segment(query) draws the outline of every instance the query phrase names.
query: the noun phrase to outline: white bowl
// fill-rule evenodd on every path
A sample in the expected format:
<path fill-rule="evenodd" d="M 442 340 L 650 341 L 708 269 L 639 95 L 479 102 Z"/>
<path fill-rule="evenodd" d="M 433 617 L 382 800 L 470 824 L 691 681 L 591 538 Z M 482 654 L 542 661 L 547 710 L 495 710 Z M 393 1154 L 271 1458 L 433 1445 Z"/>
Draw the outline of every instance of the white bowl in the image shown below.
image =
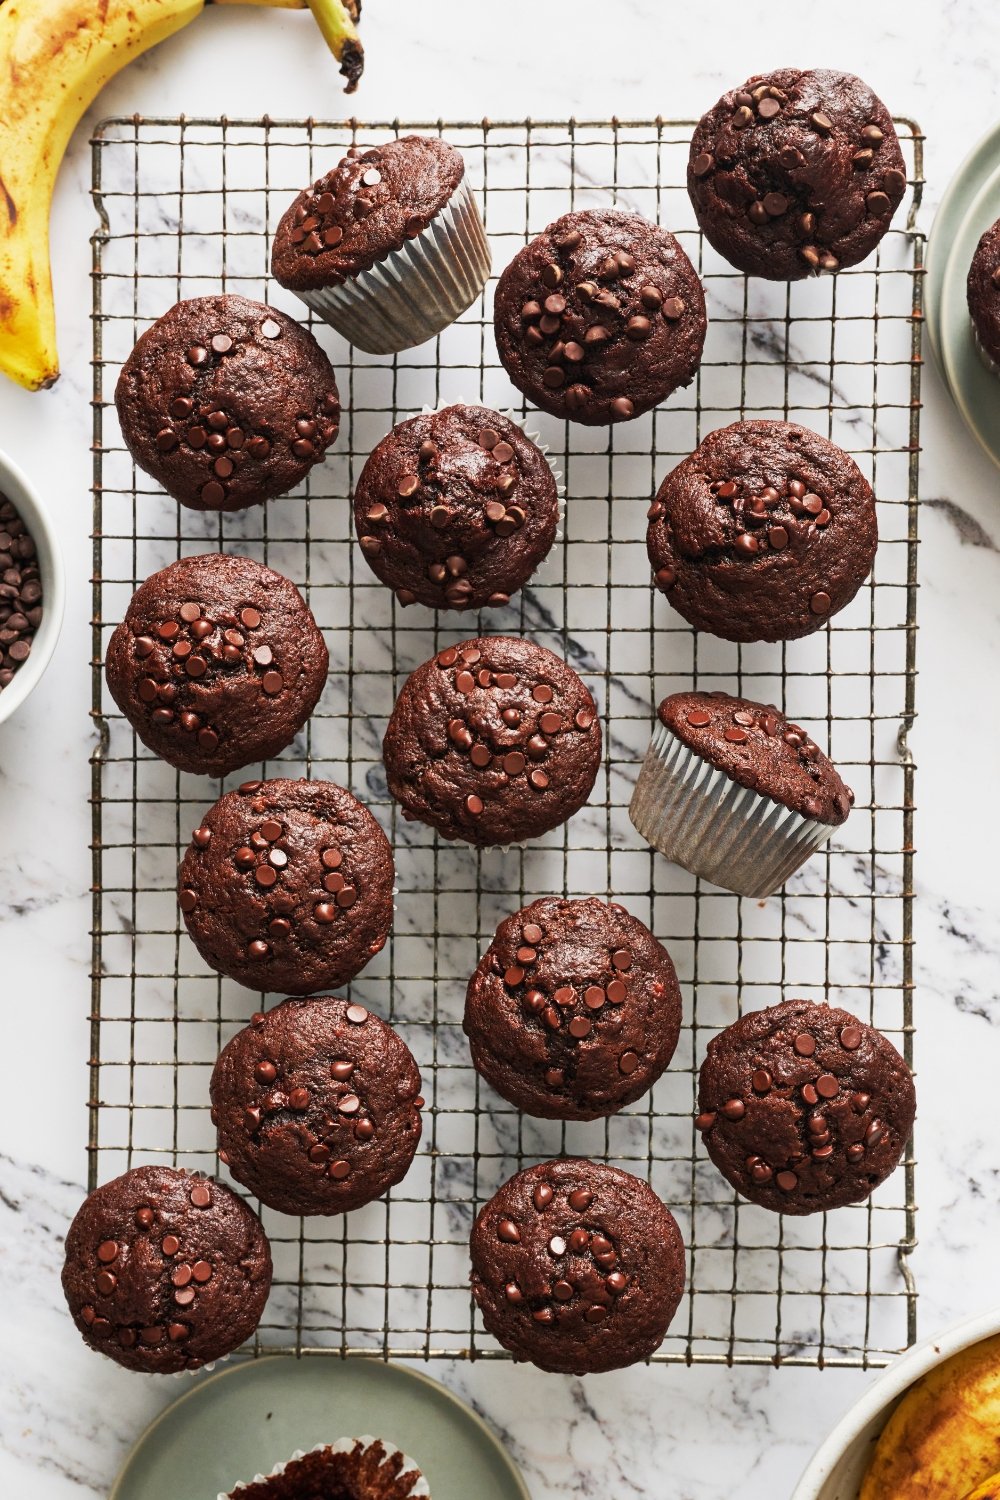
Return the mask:
<path fill-rule="evenodd" d="M 966 1348 L 1000 1332 L 1000 1311 L 999 1307 L 916 1344 L 888 1368 L 845 1415 L 811 1460 L 793 1492 L 791 1500 L 858 1500 L 860 1486 L 872 1458 L 877 1441 L 893 1410 L 907 1390 L 926 1373 Z"/>
<path fill-rule="evenodd" d="M 9 686 L 0 692 L 0 724 L 9 719 L 26 699 L 42 676 L 53 654 L 62 624 L 65 605 L 65 575 L 62 555 L 52 522 L 24 472 L 6 455 L 0 452 L 0 493 L 14 505 L 36 545 L 42 585 L 42 621 L 32 640 L 31 654 L 15 674 Z"/>

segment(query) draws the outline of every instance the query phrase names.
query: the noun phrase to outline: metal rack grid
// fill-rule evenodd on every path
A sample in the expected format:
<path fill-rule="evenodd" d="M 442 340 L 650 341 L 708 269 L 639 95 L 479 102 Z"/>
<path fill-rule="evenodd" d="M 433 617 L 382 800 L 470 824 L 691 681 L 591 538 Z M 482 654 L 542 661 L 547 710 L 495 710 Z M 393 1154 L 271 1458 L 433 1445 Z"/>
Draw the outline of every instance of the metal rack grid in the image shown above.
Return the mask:
<path fill-rule="evenodd" d="M 709 1163 L 692 1127 L 698 1065 L 708 1038 L 742 1011 L 790 994 L 833 999 L 879 1025 L 911 1059 L 913 763 L 905 739 L 914 715 L 918 445 L 923 237 L 913 228 L 922 188 L 922 132 L 910 121 L 897 122 L 908 164 L 908 201 L 876 254 L 858 269 L 789 286 L 745 279 L 720 260 L 698 234 L 683 186 L 690 122 L 337 123 L 130 118 L 103 122 L 93 143 L 94 519 L 93 713 L 100 741 L 93 759 L 93 987 L 89 1149 L 91 1185 L 148 1160 L 217 1170 L 207 1105 L 209 1072 L 218 1050 L 261 1002 L 203 967 L 177 918 L 175 863 L 220 784 L 175 772 L 145 751 L 106 693 L 101 666 L 108 637 L 139 580 L 178 556 L 220 547 L 245 552 L 286 572 L 305 592 L 330 645 L 332 673 L 315 717 L 281 761 L 260 770 L 338 780 L 370 805 L 396 845 L 399 892 L 394 939 L 350 989 L 397 1026 L 419 1060 L 429 1107 L 414 1168 L 389 1198 L 341 1219 L 297 1221 L 263 1210 L 275 1257 L 275 1285 L 254 1349 L 420 1357 L 503 1357 L 476 1317 L 468 1291 L 467 1237 L 476 1208 L 522 1164 L 566 1151 L 607 1159 L 647 1177 L 678 1217 L 689 1251 L 689 1290 L 657 1359 L 686 1362 L 878 1365 L 915 1338 L 913 1155 L 865 1206 L 788 1220 L 739 1201 Z M 400 608 L 369 572 L 354 543 L 348 498 L 365 457 L 389 426 L 425 404 L 460 398 L 526 413 L 496 358 L 490 323 L 492 290 L 437 341 L 393 359 L 368 358 L 319 325 L 339 377 L 346 416 L 337 446 L 297 493 L 236 516 L 199 515 L 174 505 L 134 468 L 120 437 L 112 397 L 118 370 L 139 332 L 178 298 L 226 289 L 269 300 L 302 318 L 305 308 L 268 279 L 269 236 L 289 199 L 356 138 L 370 143 L 414 128 L 442 132 L 461 149 L 485 212 L 497 273 L 526 239 L 567 208 L 620 202 L 675 230 L 705 281 L 711 324 L 700 376 L 651 415 L 611 429 L 581 428 L 528 412 L 565 474 L 569 496 L 563 535 L 533 581 L 506 607 L 471 617 Z M 881 543 L 874 575 L 848 609 L 806 641 L 740 647 L 693 633 L 649 587 L 644 512 L 662 475 L 713 428 L 747 415 L 783 417 L 815 427 L 852 452 L 878 493 Z M 461 1030 L 465 983 L 500 917 L 549 892 L 614 895 L 652 926 L 674 955 L 685 996 L 685 1026 L 673 1064 L 651 1093 L 609 1121 L 566 1125 L 522 1118 L 475 1078 Z M 505 853 L 458 848 L 399 818 L 386 790 L 379 745 L 384 724 L 405 675 L 440 647 L 483 630 L 531 634 L 570 660 L 597 693 L 607 756 L 588 808 L 532 848 Z M 625 813 L 658 698 L 692 682 L 781 703 L 825 743 L 857 793 L 857 808 L 831 844 L 770 901 L 756 904 L 702 885 L 642 846 Z"/>

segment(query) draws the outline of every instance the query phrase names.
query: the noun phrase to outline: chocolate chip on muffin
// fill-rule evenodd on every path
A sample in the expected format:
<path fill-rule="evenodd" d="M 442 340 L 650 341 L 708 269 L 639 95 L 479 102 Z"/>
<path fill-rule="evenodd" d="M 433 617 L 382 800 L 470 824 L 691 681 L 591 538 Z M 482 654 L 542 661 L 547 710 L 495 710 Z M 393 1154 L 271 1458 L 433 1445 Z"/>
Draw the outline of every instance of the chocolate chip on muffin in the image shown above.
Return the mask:
<path fill-rule="evenodd" d="M 372 814 L 346 790 L 329 782 L 302 780 L 250 781 L 222 797 L 196 827 L 178 876 L 179 901 L 190 937 L 209 966 L 253 989 L 300 995 L 342 985 L 357 975 L 382 948 L 392 927 L 394 870 L 391 846 Z"/>
<path fill-rule="evenodd" d="M 818 434 L 786 421 L 742 421 L 709 434 L 697 450 L 666 476 L 649 511 L 647 546 L 655 583 L 689 624 L 725 639 L 742 642 L 791 640 L 814 632 L 853 599 L 872 569 L 877 546 L 877 519 L 871 487 L 849 454 Z"/>
<path fill-rule="evenodd" d="M 180 301 L 143 334 L 122 368 L 115 397 L 123 437 L 136 463 L 184 505 L 201 511 L 236 511 L 294 489 L 337 437 L 341 407 L 331 362 L 309 331 L 279 310 L 232 294 Z"/>
<path fill-rule="evenodd" d="M 818 272 L 833 272 L 864 260 L 883 238 L 906 187 L 905 165 L 890 114 L 868 85 L 853 75 L 826 70 L 781 69 L 752 77 L 739 88 L 726 93 L 700 121 L 691 140 L 687 186 L 701 228 L 713 247 L 740 271 L 773 280 L 796 280 Z"/>
<path fill-rule="evenodd" d="M 481 406 L 456 405 L 401 422 L 375 447 L 362 472 L 354 496 L 355 525 L 363 554 L 375 575 L 393 589 L 400 604 L 419 603 L 439 609 L 475 610 L 488 605 L 501 606 L 525 583 L 553 545 L 558 521 L 558 492 L 555 478 L 541 450 L 510 419 Z"/>
<path fill-rule="evenodd" d="M 404 817 L 420 819 L 443 835 L 482 847 L 534 838 L 562 824 L 586 802 L 598 774 L 601 751 L 601 732 L 595 702 L 575 671 L 554 653 L 525 639 L 495 636 L 470 640 L 446 648 L 411 674 L 399 694 L 382 745 L 390 794 L 402 805 Z"/>
<path fill-rule="evenodd" d="M 272 1266 L 268 1242 L 257 1216 L 235 1193 L 217 1181 L 170 1167 L 148 1166 L 132 1170 L 94 1190 L 81 1206 L 68 1231 L 62 1285 L 73 1319 L 86 1344 L 129 1369 L 149 1373 L 168 1373 L 193 1369 L 229 1354 L 255 1332 L 270 1290 Z"/>
<path fill-rule="evenodd" d="M 575 1374 L 609 1371 L 648 1358 L 660 1345 L 684 1292 L 685 1249 L 676 1221 L 645 1182 L 621 1170 L 582 1159 L 568 1158 L 535 1165 L 511 1178 L 480 1212 L 471 1235 L 472 1290 L 487 1330 L 510 1351 L 547 1371 Z"/>
<path fill-rule="evenodd" d="M 592 898 L 574 901 L 552 897 L 539 900 L 503 921 L 468 985 L 464 1025 L 476 1069 L 502 1096 L 527 1113 L 544 1118 L 589 1120 L 612 1114 L 645 1093 L 665 1069 L 676 1047 L 681 1019 L 681 997 L 672 960 L 650 931 L 621 905 Z"/>
<path fill-rule="evenodd" d="M 564 215 L 521 250 L 502 274 L 496 288 L 494 322 L 499 355 L 512 381 L 533 403 L 554 415 L 590 425 L 614 424 L 640 415 L 692 380 L 700 363 L 707 328 L 703 289 L 691 263 L 674 236 L 637 215 L 617 210 L 587 210 Z"/>
<path fill-rule="evenodd" d="M 411 1053 L 396 1031 L 362 1006 L 337 997 L 290 999 L 266 1013 L 260 1013 L 224 1047 L 211 1077 L 211 1097 L 221 1156 L 234 1176 L 270 1207 L 289 1214 L 334 1214 L 352 1210 L 380 1197 L 407 1174 L 421 1136 L 420 1075 Z"/>
<path fill-rule="evenodd" d="M 967 300 L 975 337 L 987 362 L 994 366 L 1000 366 L 1000 220 L 996 220 L 981 236 L 968 272 L 967 283 Z"/>
<path fill-rule="evenodd" d="M 742 1196 L 773 1211 L 804 1216 L 863 1201 L 897 1167 L 905 1149 L 916 1111 L 912 1077 L 902 1057 L 882 1034 L 845 1010 L 805 1000 L 790 1000 L 763 1010 L 747 1013 L 711 1041 L 700 1074 L 698 1126 L 712 1161 Z"/>
<path fill-rule="evenodd" d="M 105 667 L 109 692 L 144 744 L 179 770 L 217 776 L 275 755 L 287 746 L 311 715 L 325 685 L 328 660 L 326 644 L 305 601 L 288 578 L 247 558 L 221 554 L 183 558 L 147 578 L 137 591 L 109 643 Z"/>

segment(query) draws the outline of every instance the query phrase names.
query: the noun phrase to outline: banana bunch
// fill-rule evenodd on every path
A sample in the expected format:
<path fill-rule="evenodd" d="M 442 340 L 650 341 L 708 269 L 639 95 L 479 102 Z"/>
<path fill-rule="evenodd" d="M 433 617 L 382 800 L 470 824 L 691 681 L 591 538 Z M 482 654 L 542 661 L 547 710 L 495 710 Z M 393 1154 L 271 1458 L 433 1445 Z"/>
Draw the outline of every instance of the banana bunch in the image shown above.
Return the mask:
<path fill-rule="evenodd" d="M 994 1336 L 961 1352 L 927 1374 L 905 1394 L 883 1430 L 861 1489 L 860 1500 L 1000 1500 L 1000 1336 Z"/>
<path fill-rule="evenodd" d="M 50 386 L 59 375 L 49 254 L 50 205 L 57 173 L 75 126 L 105 84 L 131 60 L 197 18 L 207 0 L 18 0 L 0 0 L 0 370 L 30 390 Z M 354 25 L 360 11 L 360 0 L 213 0 L 220 4 L 247 3 L 294 9 L 309 6 L 352 91 L 363 70 L 363 50 Z"/>

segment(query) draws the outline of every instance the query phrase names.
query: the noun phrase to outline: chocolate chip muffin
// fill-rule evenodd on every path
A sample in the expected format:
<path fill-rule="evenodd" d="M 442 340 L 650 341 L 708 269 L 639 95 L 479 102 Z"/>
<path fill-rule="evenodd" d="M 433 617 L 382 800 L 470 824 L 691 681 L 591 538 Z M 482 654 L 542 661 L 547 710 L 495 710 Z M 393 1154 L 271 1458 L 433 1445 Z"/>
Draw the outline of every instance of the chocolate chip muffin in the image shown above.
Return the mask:
<path fill-rule="evenodd" d="M 986 362 L 993 368 L 1000 366 L 1000 219 L 987 229 L 979 240 L 967 277 L 967 299 L 975 340 Z"/>
<path fill-rule="evenodd" d="M 516 424 L 498 413 L 479 406 L 456 405 L 401 422 L 377 445 L 365 465 L 354 494 L 355 525 L 363 553 L 376 576 L 393 589 L 400 605 L 418 602 L 433 608 L 467 610 L 506 605 L 548 553 L 556 536 L 559 508 L 556 480 L 543 453 Z"/>
<path fill-rule="evenodd" d="M 480 1212 L 471 1235 L 472 1290 L 487 1330 L 516 1355 L 548 1371 L 581 1375 L 611 1370 L 648 1358 L 659 1347 L 682 1297 L 685 1281 L 685 1252 L 677 1222 L 646 1183 L 622 1170 L 572 1157 L 535 1165 L 511 1178 Z"/>
<path fill-rule="evenodd" d="M 713 247 L 740 271 L 773 280 L 797 280 L 814 273 L 852 266 L 865 259 L 878 245 L 902 199 L 906 184 L 904 161 L 890 115 L 874 92 L 856 76 L 828 70 L 781 69 L 752 77 L 739 88 L 726 93 L 700 121 L 691 140 L 687 187 L 701 228 Z"/>
<path fill-rule="evenodd" d="M 498 352 L 511 380 L 533 403 L 552 414 L 591 426 L 630 420 L 653 407 L 693 379 L 700 362 L 707 329 L 703 289 L 691 263 L 674 236 L 637 215 L 616 210 L 588 210 L 564 215 L 521 250 L 501 275 L 496 291 L 494 320 Z"/>
<path fill-rule="evenodd" d="M 523 842 L 562 824 L 585 803 L 596 780 L 601 755 L 601 732 L 594 700 L 574 670 L 554 653 L 525 639 L 497 636 L 470 640 L 444 649 L 410 675 L 399 693 L 382 745 L 389 790 L 409 819 L 421 819 L 445 837 L 483 847 Z"/>
<path fill-rule="evenodd" d="M 179 870 L 179 902 L 191 940 L 210 967 L 252 989 L 301 995 L 344 984 L 360 972 L 387 941 L 393 918 L 394 864 L 390 844 L 372 814 L 345 789 L 328 782 L 305 780 L 250 781 L 219 799 L 196 830 Z"/>
<path fill-rule="evenodd" d="M 544 1118 L 590 1120 L 614 1113 L 646 1092 L 667 1066 L 677 1044 L 681 1019 L 681 998 L 673 963 L 651 932 L 621 905 L 592 898 L 573 901 L 552 897 L 539 900 L 503 921 L 468 985 L 464 1025 L 476 1069 L 503 1097 L 527 1113 Z"/>
<path fill-rule="evenodd" d="M 272 250 L 272 275 L 352 342 L 373 353 L 391 353 L 425 341 L 452 323 L 478 297 L 490 272 L 490 250 L 459 151 L 441 139 L 414 135 L 366 148 L 353 146 L 334 168 L 298 195 L 279 223 Z"/>
<path fill-rule="evenodd" d="M 319 1446 L 280 1465 L 268 1476 L 238 1484 L 226 1500 L 323 1500 L 414 1500 L 431 1496 L 427 1483 L 412 1460 L 392 1445 L 378 1439 L 366 1437 L 359 1439 L 342 1439 L 333 1444 Z"/>
<path fill-rule="evenodd" d="M 379 1197 L 406 1175 L 421 1137 L 420 1075 L 409 1049 L 394 1030 L 360 1005 L 343 999 L 322 997 L 308 1000 L 289 999 L 265 1014 L 260 1013 L 222 1049 L 210 1083 L 213 1119 L 217 1127 L 220 1156 L 235 1177 L 271 1208 L 293 1215 L 337 1214 L 355 1209 Z"/>
<path fill-rule="evenodd" d="M 655 583 L 689 624 L 730 641 L 788 641 L 809 634 L 850 603 L 871 571 L 877 547 L 876 509 L 871 487 L 852 459 L 832 442 L 801 426 L 778 421 L 742 421 L 709 434 L 699 448 L 666 476 L 649 511 L 647 546 Z"/>
<path fill-rule="evenodd" d="M 743 1016 L 711 1041 L 700 1073 L 698 1126 L 712 1161 L 742 1196 L 773 1211 L 804 1216 L 863 1201 L 899 1165 L 916 1113 L 912 1077 L 902 1057 L 881 1033 L 844 1010 L 805 1000 L 791 1000 Z"/>
<path fill-rule="evenodd" d="M 326 683 L 328 650 L 309 608 L 293 584 L 282 575 L 247 558 L 219 553 L 183 558 L 147 578 L 134 595 L 125 616 L 110 638 L 105 666 L 108 690 L 144 745 L 179 770 L 220 777 L 253 762 L 271 758 L 288 746 L 312 713 Z"/>
<path fill-rule="evenodd" d="M 81 1206 L 68 1231 L 62 1287 L 73 1318 L 86 1343 L 126 1368 L 147 1373 L 169 1373 L 193 1369 L 229 1354 L 255 1332 L 270 1290 L 272 1268 L 269 1244 L 257 1216 L 235 1193 L 217 1181 L 162 1165 L 136 1168 L 94 1190 Z"/>
<path fill-rule="evenodd" d="M 236 511 L 291 491 L 323 456 L 339 432 L 340 404 L 335 376 L 329 360 L 311 333 L 281 311 L 237 295 L 220 295 L 179 302 L 142 335 L 121 370 L 115 397 L 122 434 L 136 464 L 185 506 L 198 510 Z"/>
<path fill-rule="evenodd" d="M 847 817 L 855 798 L 832 764 L 802 727 L 789 721 L 777 708 L 726 694 L 687 691 L 670 695 L 659 704 L 657 725 L 628 810 L 633 824 L 649 844 L 690 872 L 741 895 L 763 897 L 778 889 L 830 836 Z"/>

